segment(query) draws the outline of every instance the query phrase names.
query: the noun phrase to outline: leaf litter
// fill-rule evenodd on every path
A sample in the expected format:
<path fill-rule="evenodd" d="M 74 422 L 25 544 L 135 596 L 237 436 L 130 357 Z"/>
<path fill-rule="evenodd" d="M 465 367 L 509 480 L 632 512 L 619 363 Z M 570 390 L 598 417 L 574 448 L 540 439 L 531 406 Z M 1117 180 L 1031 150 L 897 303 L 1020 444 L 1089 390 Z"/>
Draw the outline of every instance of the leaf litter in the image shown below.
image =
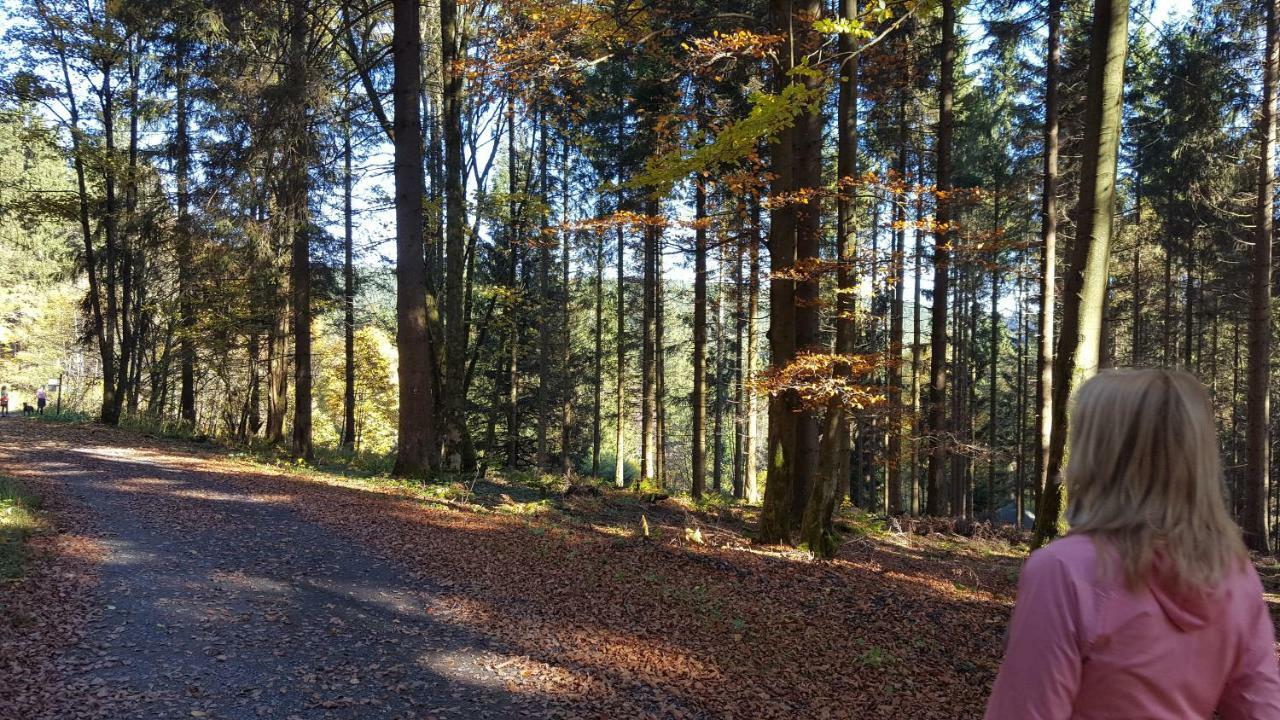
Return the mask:
<path fill-rule="evenodd" d="M 443 678 L 483 676 L 512 701 L 490 715 L 580 718 L 978 718 L 998 666 L 1022 553 L 1004 541 L 853 529 L 834 561 L 816 562 L 800 550 L 752 546 L 748 518 L 739 508 L 702 509 L 665 497 L 643 499 L 611 491 L 537 501 L 537 512 L 518 510 L 531 502 L 519 487 L 499 480 L 467 502 L 437 498 L 409 484 L 265 467 L 210 450 L 105 431 L 74 427 L 49 443 L 77 443 L 108 455 L 126 448 L 183 480 L 181 490 L 137 476 L 118 479 L 135 492 L 151 521 L 224 534 L 232 526 L 242 546 L 273 543 L 262 528 L 237 526 L 231 513 L 199 512 L 199 497 L 235 496 L 246 502 L 286 508 L 300 523 L 385 560 L 424 592 L 413 612 L 430 621 L 425 627 L 407 616 L 373 619 L 324 614 L 308 626 L 317 636 L 301 649 L 323 654 L 325 645 L 350 641 L 345 624 L 356 623 L 374 646 L 422 640 L 422 636 L 452 631 L 490 650 L 470 656 L 443 653 L 426 661 L 425 670 Z M 104 552 L 88 532 L 86 507 L 58 500 L 57 482 L 34 478 L 60 528 L 16 592 L 6 592 L 5 603 L 45 617 L 37 626 L 0 622 L 0 646 L 10 671 L 0 678 L 0 698 L 19 697 L 23 708 L 51 707 L 55 696 L 94 698 L 93 685 L 67 689 L 67 671 L 48 650 L 88 644 L 92 588 Z M 425 717 L 478 707 L 446 682 L 443 692 L 422 679 L 423 665 L 340 662 L 302 665 L 295 656 L 280 659 L 296 668 L 257 690 L 261 697 L 280 692 L 275 682 L 307 688 L 299 717 Z M 288 603 L 263 601 L 236 608 L 202 604 L 203 629 L 253 624 L 286 627 L 301 621 Z M 185 693 L 194 717 L 218 717 L 221 708 L 200 699 L 221 696 L 195 684 Z M 256 582 L 242 571 L 226 568 L 208 574 L 226 593 Z M 215 643 L 201 646 L 215 664 L 236 664 L 236 649 Z M 281 583 L 307 583 L 314 558 L 302 558 Z M 386 698 L 426 699 L 404 703 L 406 715 L 393 715 Z M 0 443 L 0 470 L 15 463 L 11 446 Z M 360 695 L 366 685 L 383 688 L 383 695 Z"/>

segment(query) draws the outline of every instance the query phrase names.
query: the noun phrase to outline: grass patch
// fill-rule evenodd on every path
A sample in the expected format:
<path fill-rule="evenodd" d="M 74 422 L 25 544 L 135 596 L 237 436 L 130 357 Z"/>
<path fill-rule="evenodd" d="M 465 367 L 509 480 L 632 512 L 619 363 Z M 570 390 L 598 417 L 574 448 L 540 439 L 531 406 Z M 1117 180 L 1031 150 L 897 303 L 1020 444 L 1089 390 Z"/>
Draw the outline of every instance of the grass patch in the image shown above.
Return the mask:
<path fill-rule="evenodd" d="M 40 503 L 38 498 L 27 493 L 11 478 L 0 476 L 0 581 L 13 580 L 20 577 L 29 552 L 25 541 L 42 527 L 38 511 Z"/>

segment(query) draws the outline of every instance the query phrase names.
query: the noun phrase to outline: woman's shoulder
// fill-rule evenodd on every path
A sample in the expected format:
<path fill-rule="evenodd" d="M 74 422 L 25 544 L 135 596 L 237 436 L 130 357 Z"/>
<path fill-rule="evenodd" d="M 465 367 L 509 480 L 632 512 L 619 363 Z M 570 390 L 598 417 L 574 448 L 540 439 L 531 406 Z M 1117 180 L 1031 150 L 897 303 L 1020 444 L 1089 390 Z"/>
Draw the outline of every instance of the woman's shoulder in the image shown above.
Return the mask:
<path fill-rule="evenodd" d="M 1047 545 L 1032 552 L 1031 558 L 1042 558 L 1042 561 L 1076 562 L 1082 560 L 1095 560 L 1097 553 L 1097 547 L 1093 538 L 1087 535 L 1079 534 L 1070 534 L 1053 541 Z"/>
<path fill-rule="evenodd" d="M 1093 538 L 1085 535 L 1068 535 L 1054 541 L 1030 554 L 1023 572 L 1029 572 L 1038 575 L 1065 575 L 1078 578 L 1091 578 L 1095 576 L 1098 559 L 1098 548 Z"/>

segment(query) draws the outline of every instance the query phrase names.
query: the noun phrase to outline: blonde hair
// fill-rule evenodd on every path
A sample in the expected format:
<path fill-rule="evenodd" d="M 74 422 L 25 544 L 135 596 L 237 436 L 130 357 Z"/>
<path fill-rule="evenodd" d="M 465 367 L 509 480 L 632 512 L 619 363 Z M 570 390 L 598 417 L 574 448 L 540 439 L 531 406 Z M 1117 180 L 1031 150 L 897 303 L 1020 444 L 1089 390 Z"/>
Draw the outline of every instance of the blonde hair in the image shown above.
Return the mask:
<path fill-rule="evenodd" d="M 1086 534 L 1112 545 L 1118 553 L 1127 585 L 1133 589 L 1145 583 L 1158 557 L 1163 569 L 1172 571 L 1185 588 L 1207 590 L 1216 586 L 1248 557 L 1239 531 L 1226 510 L 1221 462 L 1209 396 L 1203 385 L 1188 372 L 1164 369 L 1108 370 L 1085 382 L 1078 390 L 1071 419 L 1070 458 L 1065 472 L 1069 501 L 1067 515 L 1073 534 Z"/>

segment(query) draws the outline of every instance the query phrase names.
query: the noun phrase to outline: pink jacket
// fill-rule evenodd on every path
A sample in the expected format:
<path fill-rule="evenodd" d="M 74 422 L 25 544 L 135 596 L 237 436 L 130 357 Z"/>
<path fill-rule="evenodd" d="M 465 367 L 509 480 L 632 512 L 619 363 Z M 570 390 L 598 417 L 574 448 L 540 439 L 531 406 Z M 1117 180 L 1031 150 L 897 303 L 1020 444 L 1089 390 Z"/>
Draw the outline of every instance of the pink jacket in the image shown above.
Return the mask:
<path fill-rule="evenodd" d="M 1022 570 L 1005 656 L 986 710 L 987 720 L 1181 720 L 1210 718 L 1216 709 L 1224 720 L 1280 720 L 1280 667 L 1277 663 L 1274 629 L 1255 568 L 1242 569 L 1213 594 L 1178 592 L 1168 576 L 1155 575 L 1140 593 L 1128 592 L 1119 573 L 1099 573 L 1098 549 L 1088 536 L 1067 536 L 1032 554 Z"/>

